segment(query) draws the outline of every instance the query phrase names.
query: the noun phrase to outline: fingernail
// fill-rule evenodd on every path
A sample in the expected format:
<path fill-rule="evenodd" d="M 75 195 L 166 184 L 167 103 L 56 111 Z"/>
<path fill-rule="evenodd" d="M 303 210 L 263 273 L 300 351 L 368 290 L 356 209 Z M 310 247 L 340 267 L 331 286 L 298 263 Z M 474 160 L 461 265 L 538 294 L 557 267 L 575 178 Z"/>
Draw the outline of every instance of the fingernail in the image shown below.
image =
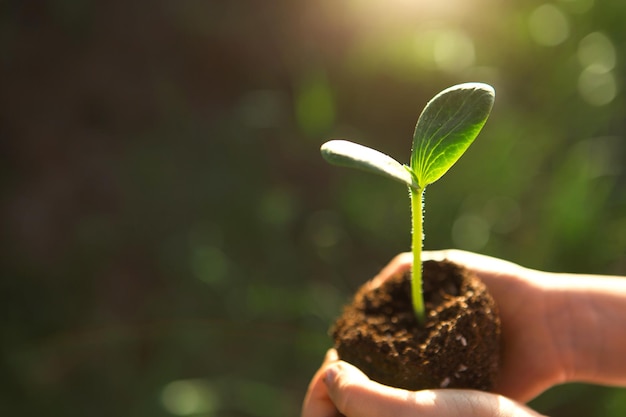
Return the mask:
<path fill-rule="evenodd" d="M 338 372 L 337 368 L 335 366 L 331 366 L 327 368 L 327 369 L 323 379 L 325 384 L 328 386 L 334 383 L 335 380 L 337 376 Z"/>

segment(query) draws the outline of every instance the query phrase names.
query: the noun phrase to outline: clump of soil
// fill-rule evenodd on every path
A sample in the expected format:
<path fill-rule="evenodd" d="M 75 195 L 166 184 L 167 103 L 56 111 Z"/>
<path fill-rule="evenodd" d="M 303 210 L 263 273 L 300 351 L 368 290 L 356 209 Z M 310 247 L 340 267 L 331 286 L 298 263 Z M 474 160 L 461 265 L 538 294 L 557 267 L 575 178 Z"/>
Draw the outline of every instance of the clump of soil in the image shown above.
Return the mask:
<path fill-rule="evenodd" d="M 498 372 L 499 358 L 500 322 L 496 304 L 479 278 L 465 269 L 448 261 L 426 261 L 423 265 L 423 284 L 427 321 L 422 325 L 418 324 L 412 308 L 409 272 L 397 274 L 375 288 L 369 283 L 362 286 L 334 325 L 331 331 L 340 358 L 356 366 L 372 379 L 384 384 L 410 390 L 438 388 L 468 388 L 488 391 L 492 389 Z"/>

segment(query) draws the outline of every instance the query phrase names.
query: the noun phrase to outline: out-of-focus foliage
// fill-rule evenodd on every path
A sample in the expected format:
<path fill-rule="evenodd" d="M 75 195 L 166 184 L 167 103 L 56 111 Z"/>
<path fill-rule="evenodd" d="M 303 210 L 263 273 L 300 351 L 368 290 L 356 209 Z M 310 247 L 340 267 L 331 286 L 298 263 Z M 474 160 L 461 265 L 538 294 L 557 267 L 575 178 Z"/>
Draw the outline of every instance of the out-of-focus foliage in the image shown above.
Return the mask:
<path fill-rule="evenodd" d="M 530 267 L 562 271 L 626 274 L 626 100 L 624 63 L 626 10 L 618 0 L 493 1 L 276 1 L 270 2 L 185 0 L 141 1 L 10 0 L 0 3 L 0 129 L 3 233 L 1 305 L 0 414 L 28 416 L 268 416 L 297 414 L 306 385 L 330 343 L 325 331 L 353 290 L 409 244 L 409 200 L 403 187 L 378 178 L 327 166 L 319 156 L 319 145 L 329 138 L 348 138 L 386 151 L 402 162 L 408 162 L 412 131 L 422 105 L 439 90 L 463 81 L 481 81 L 494 85 L 498 97 L 491 117 L 476 143 L 427 197 L 425 248 L 457 247 L 506 258 Z M 532 404 L 552 416 L 624 416 L 625 391 L 577 384 L 549 390 Z"/>

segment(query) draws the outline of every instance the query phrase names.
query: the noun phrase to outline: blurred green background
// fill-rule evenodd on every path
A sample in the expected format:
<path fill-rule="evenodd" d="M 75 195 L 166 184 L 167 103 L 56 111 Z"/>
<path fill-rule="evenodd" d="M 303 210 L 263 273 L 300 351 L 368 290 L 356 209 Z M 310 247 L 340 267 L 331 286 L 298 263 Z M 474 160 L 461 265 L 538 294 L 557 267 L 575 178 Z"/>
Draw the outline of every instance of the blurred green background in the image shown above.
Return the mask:
<path fill-rule="evenodd" d="M 0 414 L 26 416 L 296 416 L 308 382 L 330 344 L 327 329 L 353 291 L 396 254 L 409 248 L 409 207 L 406 189 L 385 179 L 328 166 L 319 155 L 319 145 L 329 138 L 348 138 L 377 148 L 407 163 L 416 118 L 428 99 L 440 90 L 459 82 L 480 81 L 492 84 L 498 93 L 494 110 L 478 141 L 445 177 L 426 191 L 426 249 L 456 247 L 500 257 L 531 267 L 557 271 L 626 274 L 626 96 L 625 91 L 626 11 L 621 0 L 494 1 L 358 0 L 337 1 L 77 0 L 0 1 L 0 128 L 3 238 L 1 292 Z M 552 389 L 531 403 L 537 409 L 552 416 L 626 416 L 626 390 L 576 384 Z"/>

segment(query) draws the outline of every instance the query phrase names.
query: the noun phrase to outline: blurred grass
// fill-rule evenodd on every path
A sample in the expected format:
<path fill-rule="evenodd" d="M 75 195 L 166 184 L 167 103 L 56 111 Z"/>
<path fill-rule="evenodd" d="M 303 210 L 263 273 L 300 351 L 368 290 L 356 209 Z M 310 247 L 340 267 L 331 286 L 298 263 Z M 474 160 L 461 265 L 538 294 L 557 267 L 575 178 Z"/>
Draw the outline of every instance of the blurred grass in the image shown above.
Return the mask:
<path fill-rule="evenodd" d="M 354 289 L 410 243 L 407 190 L 386 180 L 327 166 L 319 156 L 319 144 L 330 138 L 347 138 L 376 147 L 406 163 L 416 118 L 431 95 L 454 83 L 477 80 L 493 84 L 497 91 L 496 106 L 479 139 L 445 178 L 428 189 L 426 200 L 426 249 L 458 247 L 508 259 L 530 267 L 559 271 L 626 274 L 626 197 L 624 100 L 624 11 L 619 2 L 560 0 L 543 9 L 540 2 L 497 3 L 491 0 L 451 3 L 448 7 L 396 0 L 383 4 L 357 0 L 341 4 L 324 0 L 304 5 L 297 2 L 111 1 L 48 0 L 0 5 L 0 132 L 4 241 L 0 298 L 2 325 L 0 412 L 4 415 L 254 416 L 296 415 L 307 383 L 329 345 L 328 327 Z M 555 388 L 532 402 L 537 409 L 552 416 L 623 416 L 626 405 L 624 390 L 578 384 Z"/>

